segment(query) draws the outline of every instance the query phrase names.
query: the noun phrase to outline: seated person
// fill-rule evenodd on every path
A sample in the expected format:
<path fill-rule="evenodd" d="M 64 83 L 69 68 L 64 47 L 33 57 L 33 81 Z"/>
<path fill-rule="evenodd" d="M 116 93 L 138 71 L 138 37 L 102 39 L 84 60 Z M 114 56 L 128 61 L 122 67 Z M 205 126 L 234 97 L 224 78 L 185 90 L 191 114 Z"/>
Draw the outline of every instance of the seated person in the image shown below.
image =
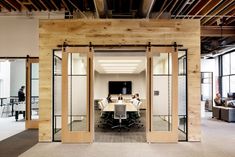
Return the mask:
<path fill-rule="evenodd" d="M 139 94 L 137 92 L 135 95 L 135 100 L 136 98 L 139 102 L 140 101 Z"/>
<path fill-rule="evenodd" d="M 106 98 L 108 102 L 108 103 L 112 103 L 113 102 L 111 98 L 111 94 L 108 94 L 108 97 Z"/>
<path fill-rule="evenodd" d="M 119 94 L 118 99 L 119 100 L 123 100 L 122 94 Z"/>
<path fill-rule="evenodd" d="M 215 98 L 214 101 L 217 107 L 218 106 L 224 106 L 225 105 L 225 101 L 223 100 L 222 99 L 220 93 L 217 93 Z"/>

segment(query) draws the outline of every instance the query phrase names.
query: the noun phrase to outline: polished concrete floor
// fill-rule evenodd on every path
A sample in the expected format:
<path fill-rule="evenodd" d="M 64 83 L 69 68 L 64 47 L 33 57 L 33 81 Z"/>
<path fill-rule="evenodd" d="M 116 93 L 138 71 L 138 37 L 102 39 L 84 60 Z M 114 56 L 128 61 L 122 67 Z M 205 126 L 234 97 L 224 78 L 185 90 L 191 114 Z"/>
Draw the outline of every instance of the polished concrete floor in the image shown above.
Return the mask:
<path fill-rule="evenodd" d="M 0 141 L 1 141 L 9 137 L 21 132 L 25 130 L 25 120 L 23 118 L 22 114 L 19 115 L 19 119 L 16 123 L 15 118 L 16 117 L 7 117 L 9 116 L 0 117 Z"/>
<path fill-rule="evenodd" d="M 49 157 L 87 157 L 120 157 L 118 156 L 127 157 L 131 156 L 138 157 L 201 157 L 235 157 L 235 123 L 229 123 L 213 119 L 209 116 L 202 119 L 202 142 L 182 142 L 175 144 L 158 144 L 136 143 L 104 143 L 82 144 L 72 144 L 50 143 L 39 143 L 21 155 L 20 157 Z"/>

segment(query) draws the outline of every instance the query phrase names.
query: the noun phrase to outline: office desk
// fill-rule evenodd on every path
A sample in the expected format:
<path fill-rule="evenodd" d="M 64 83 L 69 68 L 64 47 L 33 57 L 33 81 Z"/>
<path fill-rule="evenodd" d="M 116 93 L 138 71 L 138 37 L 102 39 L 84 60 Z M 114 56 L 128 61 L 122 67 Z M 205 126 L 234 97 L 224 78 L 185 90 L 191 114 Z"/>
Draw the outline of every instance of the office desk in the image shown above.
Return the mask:
<path fill-rule="evenodd" d="M 124 103 L 126 106 L 126 111 L 129 112 L 137 112 L 138 111 L 136 107 L 131 103 Z M 110 103 L 104 108 L 103 112 L 114 112 L 114 105 L 118 103 Z"/>

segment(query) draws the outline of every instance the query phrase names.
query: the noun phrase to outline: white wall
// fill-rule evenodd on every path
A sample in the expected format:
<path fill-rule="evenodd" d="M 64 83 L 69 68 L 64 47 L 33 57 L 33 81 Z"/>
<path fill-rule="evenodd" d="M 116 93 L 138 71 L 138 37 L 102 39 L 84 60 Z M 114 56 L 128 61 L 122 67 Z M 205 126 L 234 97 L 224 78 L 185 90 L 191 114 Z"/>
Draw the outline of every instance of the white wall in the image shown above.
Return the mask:
<path fill-rule="evenodd" d="M 18 96 L 18 91 L 22 85 L 26 86 L 26 61 L 22 59 L 17 59 L 19 60 L 12 61 L 10 64 L 10 95 L 13 96 Z"/>
<path fill-rule="evenodd" d="M 108 82 L 111 81 L 132 81 L 132 93 L 139 93 L 141 99 L 146 99 L 146 75 L 145 71 L 138 74 L 100 74 L 97 72 L 95 72 L 94 81 L 94 99 L 101 99 L 107 97 L 108 93 Z"/>
<path fill-rule="evenodd" d="M 0 17 L 0 48 L 1 46 L 0 53 L 0 57 L 26 57 L 27 55 L 34 56 L 34 57 L 39 56 L 39 24 L 38 19 L 31 19 L 24 17 Z"/>
<path fill-rule="evenodd" d="M 6 61 L 4 62 L 0 62 L 0 97 L 9 97 L 10 95 L 10 62 Z"/>

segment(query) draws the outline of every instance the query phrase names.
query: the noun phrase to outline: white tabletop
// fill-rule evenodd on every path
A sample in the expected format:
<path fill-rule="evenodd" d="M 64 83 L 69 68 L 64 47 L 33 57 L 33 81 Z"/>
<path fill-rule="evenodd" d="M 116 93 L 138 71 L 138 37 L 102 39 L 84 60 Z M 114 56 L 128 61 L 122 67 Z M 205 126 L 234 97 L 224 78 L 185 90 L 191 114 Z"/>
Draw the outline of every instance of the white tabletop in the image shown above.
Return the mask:
<path fill-rule="evenodd" d="M 124 103 L 126 102 L 122 103 L 126 105 L 126 111 L 129 112 L 137 112 L 137 108 L 131 103 Z M 103 111 L 106 112 L 114 112 L 114 105 L 119 103 L 109 103 L 104 109 Z"/>

